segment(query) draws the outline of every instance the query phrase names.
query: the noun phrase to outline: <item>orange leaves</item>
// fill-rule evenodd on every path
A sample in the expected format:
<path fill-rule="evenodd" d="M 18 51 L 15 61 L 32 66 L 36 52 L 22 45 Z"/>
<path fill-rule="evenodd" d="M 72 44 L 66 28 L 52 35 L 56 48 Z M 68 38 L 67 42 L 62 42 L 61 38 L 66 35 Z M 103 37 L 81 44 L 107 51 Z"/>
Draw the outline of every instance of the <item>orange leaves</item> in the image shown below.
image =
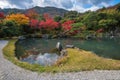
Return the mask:
<path fill-rule="evenodd" d="M 25 14 L 18 14 L 20 13 L 16 14 L 7 15 L 5 20 L 8 20 L 16 22 L 18 26 L 24 25 L 28 25 L 29 23 L 29 18 L 24 15 Z"/>

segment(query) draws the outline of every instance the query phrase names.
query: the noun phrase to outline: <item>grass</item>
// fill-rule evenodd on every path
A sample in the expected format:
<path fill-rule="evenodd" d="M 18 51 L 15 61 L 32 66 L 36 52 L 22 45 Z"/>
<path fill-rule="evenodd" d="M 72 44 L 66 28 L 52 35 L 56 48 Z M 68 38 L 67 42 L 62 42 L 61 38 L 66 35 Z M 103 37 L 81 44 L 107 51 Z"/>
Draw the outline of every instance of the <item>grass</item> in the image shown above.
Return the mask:
<path fill-rule="evenodd" d="M 74 71 L 89 70 L 96 70 L 94 69 L 101 70 L 116 70 L 120 69 L 120 61 L 119 60 L 115 60 L 103 58 L 98 56 L 91 52 L 82 50 L 74 49 L 68 49 L 69 55 L 68 54 L 68 59 L 67 59 L 65 64 L 62 65 L 64 66 L 61 66 L 62 71 L 63 69 L 67 71 Z"/>
<path fill-rule="evenodd" d="M 17 59 L 14 54 L 15 52 L 15 42 L 18 40 L 14 39 L 12 40 L 10 40 L 6 47 L 3 49 L 4 57 L 12 62 L 17 65 L 21 67 L 32 71 L 43 72 L 75 72 L 79 71 L 92 70 L 96 70 L 94 69 L 101 70 L 120 70 L 120 61 L 118 60 L 108 59 L 100 57 L 91 52 L 82 50 L 74 49 L 67 49 L 68 53 L 68 55 L 58 60 L 55 65 L 51 66 L 48 66 L 44 67 L 37 64 L 30 64 L 26 62 L 22 62 Z"/>

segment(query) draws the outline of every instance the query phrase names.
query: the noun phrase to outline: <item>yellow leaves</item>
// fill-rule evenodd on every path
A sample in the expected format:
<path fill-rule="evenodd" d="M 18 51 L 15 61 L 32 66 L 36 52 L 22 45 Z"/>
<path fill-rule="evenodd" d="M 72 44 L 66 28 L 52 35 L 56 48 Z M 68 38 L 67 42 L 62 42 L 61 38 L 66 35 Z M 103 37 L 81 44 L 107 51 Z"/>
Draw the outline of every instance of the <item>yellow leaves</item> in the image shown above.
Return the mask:
<path fill-rule="evenodd" d="M 5 21 L 8 20 L 15 21 L 16 22 L 18 26 L 24 25 L 28 25 L 29 23 L 29 18 L 27 17 L 23 14 L 22 14 L 16 13 L 18 14 L 14 14 L 8 15 L 6 16 Z"/>

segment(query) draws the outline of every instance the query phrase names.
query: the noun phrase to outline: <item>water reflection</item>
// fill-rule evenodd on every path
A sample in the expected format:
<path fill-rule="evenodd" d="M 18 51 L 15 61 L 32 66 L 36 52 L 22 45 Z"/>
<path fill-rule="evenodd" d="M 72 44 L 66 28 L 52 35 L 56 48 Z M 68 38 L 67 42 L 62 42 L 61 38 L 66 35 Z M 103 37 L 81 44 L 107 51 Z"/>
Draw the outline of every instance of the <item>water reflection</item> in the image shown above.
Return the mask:
<path fill-rule="evenodd" d="M 40 64 L 44 66 L 46 65 L 49 66 L 53 65 L 57 60 L 59 57 L 57 54 L 55 54 L 51 53 L 53 54 L 47 53 L 43 54 L 44 55 L 41 54 L 40 53 L 36 59 L 36 63 Z"/>
<path fill-rule="evenodd" d="M 46 53 L 42 54 L 36 55 L 31 55 L 26 58 L 24 58 L 20 61 L 28 62 L 32 64 L 39 64 L 43 66 L 51 66 L 52 65 L 58 60 L 59 56 L 57 54 L 53 53 Z"/>
<path fill-rule="evenodd" d="M 65 45 L 74 45 L 79 48 L 86 50 L 91 51 L 98 55 L 103 57 L 116 59 L 120 60 L 120 38 L 113 39 L 109 39 L 105 38 L 104 39 L 92 40 L 87 40 L 71 39 L 47 39 L 49 40 L 41 39 L 27 39 L 19 41 L 18 41 L 16 45 L 17 45 L 22 48 L 18 48 L 17 52 L 16 50 L 17 56 L 20 56 L 24 54 L 23 52 L 26 51 L 30 51 L 35 50 L 32 52 L 36 51 L 38 51 L 34 53 L 41 53 L 43 54 L 32 55 L 32 54 L 28 57 L 23 59 L 23 61 L 26 61 L 33 64 L 33 63 L 37 63 L 43 65 L 51 65 L 60 57 L 56 54 L 49 54 L 50 50 L 56 47 L 56 43 L 59 42 L 62 44 L 62 45 L 64 49 Z"/>

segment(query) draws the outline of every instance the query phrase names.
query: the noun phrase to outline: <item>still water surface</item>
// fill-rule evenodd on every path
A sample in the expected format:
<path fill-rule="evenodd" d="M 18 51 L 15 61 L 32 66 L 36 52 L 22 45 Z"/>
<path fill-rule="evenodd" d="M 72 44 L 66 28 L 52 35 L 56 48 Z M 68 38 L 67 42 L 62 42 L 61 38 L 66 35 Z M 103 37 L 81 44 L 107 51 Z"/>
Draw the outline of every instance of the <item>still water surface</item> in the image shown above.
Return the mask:
<path fill-rule="evenodd" d="M 35 63 L 35 62 L 39 64 L 45 65 L 47 64 L 49 65 L 54 63 L 52 62 L 55 62 L 59 57 L 59 55 L 55 54 L 49 54 L 50 50 L 56 47 L 56 43 L 59 42 L 61 42 L 62 46 L 65 47 L 65 45 L 73 45 L 79 48 L 86 50 L 91 51 L 98 55 L 99 56 L 103 56 L 101 57 L 116 59 L 120 60 L 120 38 L 112 39 L 106 39 L 92 40 L 88 40 L 72 39 L 46 39 L 48 40 L 44 39 L 34 39 L 30 38 L 32 39 L 27 39 L 18 41 L 16 45 L 17 45 L 25 50 L 35 50 L 40 53 L 42 54 L 37 55 L 37 58 L 36 56 L 32 56 L 32 60 L 30 55 L 28 58 L 28 61 L 26 57 L 23 61 L 26 61 L 31 63 Z M 35 57 L 35 61 L 34 59 Z M 31 58 L 31 62 L 30 60 Z M 44 63 L 45 62 L 47 63 Z"/>

